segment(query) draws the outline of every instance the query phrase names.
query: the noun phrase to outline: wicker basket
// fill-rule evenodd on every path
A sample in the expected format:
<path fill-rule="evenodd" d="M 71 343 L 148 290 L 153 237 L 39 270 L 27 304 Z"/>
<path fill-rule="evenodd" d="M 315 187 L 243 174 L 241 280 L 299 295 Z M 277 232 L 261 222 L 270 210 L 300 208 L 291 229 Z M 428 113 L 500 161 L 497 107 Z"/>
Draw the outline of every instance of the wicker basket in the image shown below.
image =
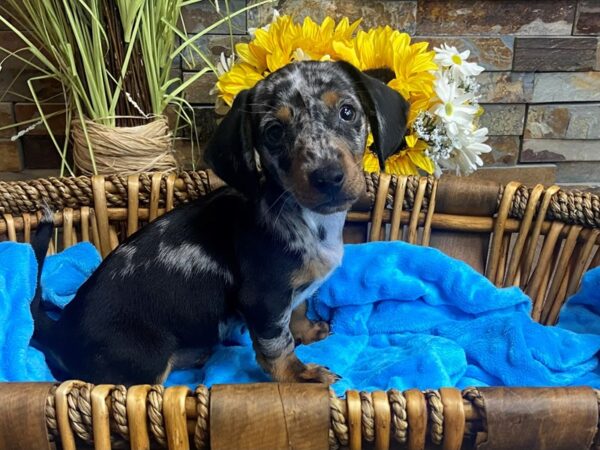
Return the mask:
<path fill-rule="evenodd" d="M 342 400 L 320 385 L 261 384 L 216 386 L 209 390 L 200 385 L 194 392 L 185 387 L 135 386 L 91 385 L 77 380 L 55 385 L 48 383 L 0 383 L 0 449 L 19 450 L 92 448 L 247 449 L 406 448 L 413 450 L 426 448 L 537 449 L 576 449 L 599 448 L 598 425 L 600 393 L 590 388 L 472 388 L 461 391 L 454 389 L 363 392 L 349 391 Z M 367 175 L 367 191 L 349 215 L 344 237 L 348 243 L 393 238 L 436 247 L 471 264 L 499 286 L 519 285 L 533 298 L 533 319 L 548 325 L 554 324 L 566 297 L 576 291 L 585 271 L 600 264 L 600 198 L 588 193 L 561 191 L 557 186 L 528 188 L 517 183 L 500 184 L 447 177 L 443 179 Z M 39 218 L 39 205 L 46 201 L 59 211 L 54 220 L 61 229 L 59 248 L 90 239 L 105 257 L 119 241 L 159 215 L 222 184 L 208 172 L 189 172 L 184 174 L 64 178 L 0 184 L 0 237 L 28 242 Z"/>

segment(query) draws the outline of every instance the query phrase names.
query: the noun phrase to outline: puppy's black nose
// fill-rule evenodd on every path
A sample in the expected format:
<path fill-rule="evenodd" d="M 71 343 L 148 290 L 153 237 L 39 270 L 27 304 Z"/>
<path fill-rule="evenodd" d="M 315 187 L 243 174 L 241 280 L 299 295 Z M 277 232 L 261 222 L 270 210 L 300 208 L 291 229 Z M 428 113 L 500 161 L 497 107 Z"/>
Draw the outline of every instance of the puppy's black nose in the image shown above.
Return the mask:
<path fill-rule="evenodd" d="M 314 187 L 321 192 L 327 194 L 336 194 L 341 188 L 343 184 L 345 176 L 341 166 L 338 164 L 331 164 L 315 170 L 309 176 L 309 180 Z"/>

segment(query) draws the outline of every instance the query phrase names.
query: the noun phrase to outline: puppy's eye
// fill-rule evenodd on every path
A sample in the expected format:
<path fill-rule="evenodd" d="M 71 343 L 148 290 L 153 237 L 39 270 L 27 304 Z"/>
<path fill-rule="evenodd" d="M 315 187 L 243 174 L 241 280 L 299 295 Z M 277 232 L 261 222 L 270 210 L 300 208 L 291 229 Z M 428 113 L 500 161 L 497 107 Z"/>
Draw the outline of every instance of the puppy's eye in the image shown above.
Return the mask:
<path fill-rule="evenodd" d="M 356 112 L 354 108 L 350 105 L 345 104 L 340 108 L 339 115 L 342 120 L 347 121 L 352 121 L 355 117 L 356 116 Z"/>
<path fill-rule="evenodd" d="M 280 142 L 283 137 L 284 133 L 284 127 L 280 124 L 272 124 L 266 128 L 264 133 L 267 143 L 272 144 L 276 144 Z"/>

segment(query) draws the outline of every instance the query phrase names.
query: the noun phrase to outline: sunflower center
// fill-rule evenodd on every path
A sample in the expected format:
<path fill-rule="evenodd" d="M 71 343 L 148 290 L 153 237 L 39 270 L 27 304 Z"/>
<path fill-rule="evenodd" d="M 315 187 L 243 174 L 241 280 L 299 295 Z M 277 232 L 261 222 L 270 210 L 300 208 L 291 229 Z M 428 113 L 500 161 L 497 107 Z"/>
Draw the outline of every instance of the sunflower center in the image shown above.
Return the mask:
<path fill-rule="evenodd" d="M 451 59 L 453 63 L 457 65 L 461 65 L 462 64 L 462 60 L 460 56 L 458 55 L 452 55 Z"/>
<path fill-rule="evenodd" d="M 453 113 L 453 105 L 450 103 L 446 103 L 445 106 L 445 112 L 447 116 L 451 116 Z"/>

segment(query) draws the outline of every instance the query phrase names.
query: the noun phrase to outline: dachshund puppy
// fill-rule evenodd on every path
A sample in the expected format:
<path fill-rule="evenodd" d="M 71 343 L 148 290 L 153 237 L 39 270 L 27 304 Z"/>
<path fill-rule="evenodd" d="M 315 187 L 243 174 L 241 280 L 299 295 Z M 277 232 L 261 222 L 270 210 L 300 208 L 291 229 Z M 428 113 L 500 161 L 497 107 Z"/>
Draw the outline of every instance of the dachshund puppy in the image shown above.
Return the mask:
<path fill-rule="evenodd" d="M 408 110 L 407 102 L 384 83 L 343 62 L 299 62 L 288 65 L 237 96 L 204 153 L 208 164 L 229 186 L 165 214 L 127 239 L 102 262 L 55 322 L 45 312 L 39 288 L 31 308 L 35 319 L 34 344 L 43 351 L 56 378 L 75 378 L 97 383 L 141 384 L 163 382 L 172 369 L 204 361 L 232 322 L 244 320 L 250 332 L 259 365 L 276 381 L 334 383 L 337 377 L 324 367 L 300 362 L 295 353 L 295 343 L 307 344 L 328 336 L 328 324 L 308 321 L 303 303 L 341 262 L 343 251 L 342 232 L 347 211 L 365 189 L 361 163 L 369 130 L 374 134 L 374 147 L 381 163 L 403 143 Z M 34 244 L 41 268 L 52 225 L 48 219 L 40 225 Z"/>

